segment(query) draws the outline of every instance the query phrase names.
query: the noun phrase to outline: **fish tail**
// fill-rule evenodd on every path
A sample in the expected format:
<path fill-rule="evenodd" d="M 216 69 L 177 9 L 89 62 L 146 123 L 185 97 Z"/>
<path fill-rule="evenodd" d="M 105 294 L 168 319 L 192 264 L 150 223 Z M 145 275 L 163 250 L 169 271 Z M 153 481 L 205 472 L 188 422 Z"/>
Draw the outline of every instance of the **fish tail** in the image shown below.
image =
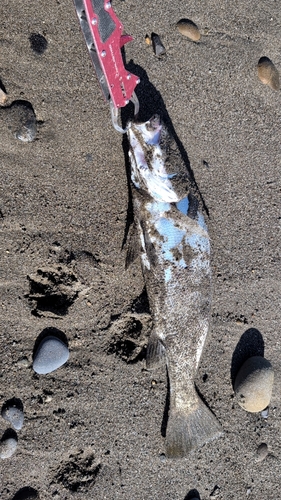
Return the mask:
<path fill-rule="evenodd" d="M 168 458 L 180 458 L 184 457 L 193 449 L 199 447 L 208 442 L 222 435 L 222 429 L 214 414 L 212 413 L 199 397 L 195 403 L 191 408 L 183 410 L 174 409 L 170 409 L 168 423 L 166 433 L 166 453 Z"/>

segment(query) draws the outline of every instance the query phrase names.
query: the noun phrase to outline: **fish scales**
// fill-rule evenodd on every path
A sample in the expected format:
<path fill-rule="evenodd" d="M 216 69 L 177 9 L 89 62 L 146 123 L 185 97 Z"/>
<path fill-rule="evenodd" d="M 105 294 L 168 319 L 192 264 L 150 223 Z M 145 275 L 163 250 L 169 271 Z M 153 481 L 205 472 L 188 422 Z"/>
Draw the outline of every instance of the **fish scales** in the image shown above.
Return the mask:
<path fill-rule="evenodd" d="M 169 457 L 184 457 L 193 449 L 221 435 L 221 427 L 217 420 L 198 395 L 194 385 L 194 380 L 208 331 L 210 314 L 211 296 L 210 242 L 202 211 L 187 170 L 175 143 L 158 115 L 154 115 L 151 119 L 144 123 L 131 122 L 128 127 L 129 151 L 135 224 L 137 225 L 140 240 L 142 269 L 150 305 L 154 328 L 147 346 L 147 367 L 152 368 L 161 362 L 166 362 L 169 377 L 170 397 L 169 417 L 166 432 L 166 452 Z"/>

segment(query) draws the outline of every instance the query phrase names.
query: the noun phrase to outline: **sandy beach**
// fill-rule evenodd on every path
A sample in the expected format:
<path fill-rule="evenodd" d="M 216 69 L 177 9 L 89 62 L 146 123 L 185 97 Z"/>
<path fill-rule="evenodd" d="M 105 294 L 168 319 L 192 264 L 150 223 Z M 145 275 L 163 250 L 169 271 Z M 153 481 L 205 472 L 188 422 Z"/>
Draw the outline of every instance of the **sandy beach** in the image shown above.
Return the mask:
<path fill-rule="evenodd" d="M 72 0 L 29 1 L 1 0 L 0 79 L 9 106 L 15 101 L 29 101 L 36 115 L 38 131 L 34 142 L 22 142 L 14 137 L 5 107 L 0 108 L 1 191 L 0 204 L 1 257 L 0 406 L 13 397 L 22 400 L 25 424 L 17 433 L 17 451 L 9 458 L 0 461 L 0 495 L 2 500 L 46 499 L 149 500 L 209 500 L 277 500 L 280 496 L 281 423 L 280 314 L 280 144 L 281 94 L 258 80 L 257 67 L 260 57 L 267 56 L 281 73 L 281 16 L 278 2 L 261 0 L 253 6 L 241 0 L 233 3 L 208 0 L 145 2 L 113 0 L 113 8 L 134 41 L 125 46 L 126 67 L 141 78 L 137 90 L 141 118 L 148 119 L 156 112 L 168 119 L 184 149 L 206 207 L 206 219 L 211 238 L 213 292 L 210 330 L 195 382 L 199 393 L 222 425 L 223 436 L 190 453 L 187 458 L 172 461 L 166 457 L 163 430 L 167 384 L 166 367 L 148 371 L 145 364 L 146 342 L 153 327 L 139 257 L 125 270 L 128 229 L 133 219 L 130 197 L 128 162 L 124 137 L 112 128 L 109 107 L 102 95 L 79 26 Z M 275 381 L 267 417 L 244 411 L 234 398 L 233 381 L 243 361 L 253 355 L 263 355 L 274 367 Z M 50 374 L 38 375 L 32 367 L 36 341 L 43 331 L 65 337 L 70 353 L 69 362 Z M 182 36 L 174 26 L 182 17 L 193 20 L 201 32 L 200 42 L 195 43 Z M 167 53 L 158 59 L 144 37 L 153 32 L 159 34 Z M 40 54 L 31 43 L 33 35 L 41 34 L 47 42 Z M 265 442 L 269 453 L 260 461 L 256 449 Z M 10 424 L 0 416 L 0 439 Z M 123 125 L 132 113 L 131 105 L 122 112 Z"/>

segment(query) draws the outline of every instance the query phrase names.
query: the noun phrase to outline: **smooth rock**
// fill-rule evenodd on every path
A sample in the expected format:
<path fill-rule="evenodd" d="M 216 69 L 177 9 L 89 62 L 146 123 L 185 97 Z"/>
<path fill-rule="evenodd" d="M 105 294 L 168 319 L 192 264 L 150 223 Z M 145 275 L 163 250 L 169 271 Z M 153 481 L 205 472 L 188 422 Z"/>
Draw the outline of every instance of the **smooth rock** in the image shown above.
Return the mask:
<path fill-rule="evenodd" d="M 235 381 L 234 388 L 236 398 L 240 406 L 248 412 L 259 412 L 265 409 L 269 404 L 271 398 L 274 379 L 274 374 L 273 369 L 269 361 L 260 356 L 254 356 L 245 361 L 238 373 Z"/>
<path fill-rule="evenodd" d="M 256 462 L 260 462 L 264 460 L 268 454 L 268 447 L 266 443 L 261 443 L 258 447 L 256 453 Z"/>
<path fill-rule="evenodd" d="M 0 458 L 4 459 L 9 458 L 13 455 L 17 447 L 17 440 L 14 438 L 10 437 L 0 441 Z"/>
<path fill-rule="evenodd" d="M 23 411 L 19 408 L 15 406 L 4 406 L 1 413 L 2 417 L 11 424 L 14 429 L 19 430 L 22 428 L 24 420 L 24 415 Z"/>
<path fill-rule="evenodd" d="M 35 354 L 33 364 L 33 368 L 36 373 L 41 374 L 47 374 L 57 369 L 63 365 L 68 360 L 69 356 L 69 351 L 67 347 L 61 340 L 56 337 L 52 336 L 48 336 L 41 342 Z"/>
<path fill-rule="evenodd" d="M 180 33 L 184 36 L 188 37 L 190 40 L 195 41 L 199 41 L 201 36 L 198 28 L 196 24 L 192 21 L 188 19 L 181 19 L 177 24 L 177 28 Z"/>
<path fill-rule="evenodd" d="M 258 72 L 258 76 L 261 82 L 267 85 L 271 88 L 276 91 L 280 89 L 280 84 L 279 73 L 272 61 L 269 58 L 265 57 L 261 57 L 258 62 L 257 70 Z"/>

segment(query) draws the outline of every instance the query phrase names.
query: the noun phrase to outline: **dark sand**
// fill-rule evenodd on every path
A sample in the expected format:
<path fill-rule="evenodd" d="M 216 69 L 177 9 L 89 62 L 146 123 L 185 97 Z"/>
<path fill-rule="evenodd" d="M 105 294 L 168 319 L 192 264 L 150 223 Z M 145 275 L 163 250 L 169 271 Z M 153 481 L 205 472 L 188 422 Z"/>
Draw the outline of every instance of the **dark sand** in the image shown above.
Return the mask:
<path fill-rule="evenodd" d="M 131 216 L 128 185 L 121 135 L 112 129 L 108 106 L 103 98 L 82 37 L 72 1 L 1 0 L 0 77 L 11 102 L 20 99 L 30 101 L 41 123 L 37 140 L 24 144 L 13 137 L 1 113 L 1 320 L 0 341 L 1 363 L 0 404 L 15 396 L 24 402 L 25 424 L 19 434 L 16 454 L 0 463 L 0 500 L 12 500 L 20 488 L 27 488 L 17 498 L 27 498 L 25 492 L 37 491 L 41 499 L 93 499 L 176 500 L 192 499 L 190 491 L 196 489 L 202 500 L 213 498 L 228 500 L 275 500 L 280 498 L 280 388 L 280 235 L 280 95 L 258 81 L 256 66 L 260 56 L 268 56 L 281 71 L 280 10 L 279 2 L 261 0 L 254 5 L 244 2 L 191 1 L 188 6 L 182 0 L 145 2 L 115 0 L 114 9 L 135 41 L 126 46 L 126 59 L 132 71 L 142 78 L 138 91 L 143 117 L 166 110 L 184 147 L 209 212 L 208 224 L 211 236 L 214 291 L 209 342 L 203 354 L 196 381 L 198 389 L 222 425 L 225 436 L 191 453 L 187 459 L 172 461 L 164 458 L 165 446 L 161 431 L 167 387 L 165 368 L 149 373 L 145 365 L 145 347 L 151 326 L 147 305 L 142 293 L 144 287 L 139 258 L 125 271 L 126 251 L 121 248 Z M 268 419 L 243 411 L 233 399 L 232 377 L 243 358 L 258 353 L 270 360 L 275 370 L 275 381 Z M 36 338 L 48 328 L 56 328 L 67 336 L 70 352 L 69 363 L 49 375 L 37 376 L 31 367 Z M 205 34 L 197 45 L 180 36 L 173 25 L 183 16 L 192 19 Z M 157 60 L 143 38 L 153 31 L 159 34 L 167 50 L 167 57 Z M 40 56 L 31 49 L 29 36 L 39 32 L 48 42 L 47 50 Z M 255 462 L 256 447 L 265 441 L 271 453 L 263 462 Z M 47 287 L 64 297 L 59 307 L 43 295 Z M 1 418 L 1 434 L 9 425 Z M 36 299 L 38 287 L 44 291 Z"/>

